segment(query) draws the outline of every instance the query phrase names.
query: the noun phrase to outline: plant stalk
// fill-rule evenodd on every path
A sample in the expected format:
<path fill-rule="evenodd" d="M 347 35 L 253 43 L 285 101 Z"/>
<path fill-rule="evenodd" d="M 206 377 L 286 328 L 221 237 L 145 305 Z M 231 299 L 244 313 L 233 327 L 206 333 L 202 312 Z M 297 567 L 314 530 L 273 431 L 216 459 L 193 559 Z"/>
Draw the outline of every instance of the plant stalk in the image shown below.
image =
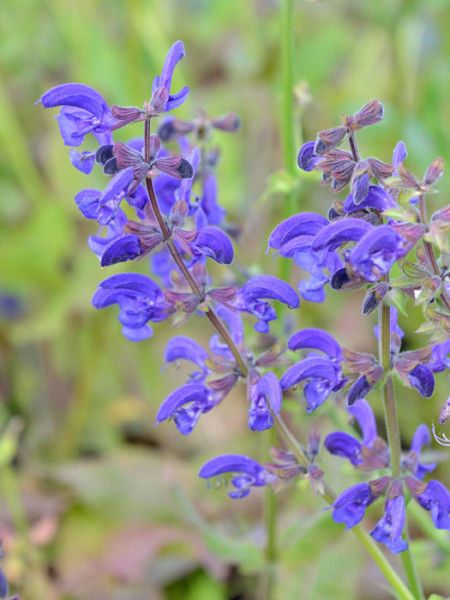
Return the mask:
<path fill-rule="evenodd" d="M 401 444 L 397 410 L 396 406 L 395 393 L 391 369 L 390 310 L 390 306 L 382 302 L 379 311 L 379 357 L 385 373 L 385 383 L 383 387 L 383 402 L 385 421 L 390 452 L 391 462 L 391 471 L 393 479 L 399 479 L 401 475 Z M 408 548 L 402 554 L 402 560 L 404 568 L 410 588 L 413 593 L 416 600 L 424 600 L 424 595 L 421 583 L 415 565 L 409 543 Z M 407 526 L 405 523 L 405 534 L 408 538 Z"/>

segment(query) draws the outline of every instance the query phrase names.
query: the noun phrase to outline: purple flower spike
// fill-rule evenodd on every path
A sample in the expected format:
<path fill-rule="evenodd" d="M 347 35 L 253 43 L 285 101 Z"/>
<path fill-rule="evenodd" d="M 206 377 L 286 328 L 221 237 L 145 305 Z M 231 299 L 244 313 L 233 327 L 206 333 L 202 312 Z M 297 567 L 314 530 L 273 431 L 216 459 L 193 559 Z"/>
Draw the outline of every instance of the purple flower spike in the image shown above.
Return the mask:
<path fill-rule="evenodd" d="M 298 164 L 299 168 L 305 171 L 311 171 L 315 168 L 322 158 L 321 156 L 318 156 L 314 153 L 315 141 L 311 141 L 306 143 L 300 148 L 297 159 Z"/>
<path fill-rule="evenodd" d="M 230 481 L 238 491 L 229 492 L 229 496 L 234 499 L 243 498 L 247 496 L 250 492 L 250 487 L 261 487 L 273 483 L 276 479 L 276 477 L 267 472 L 258 462 L 244 455 L 230 454 L 226 454 L 210 460 L 202 467 L 199 473 L 200 477 L 207 479 L 230 473 L 238 475 Z"/>
<path fill-rule="evenodd" d="M 430 480 L 427 485 L 425 491 L 420 494 L 416 497 L 417 502 L 426 510 L 430 511 L 433 522 L 436 528 L 441 529 L 450 530 L 450 494 L 446 487 L 443 484 L 436 480 Z"/>
<path fill-rule="evenodd" d="M 82 144 L 85 135 L 90 132 L 97 135 L 110 131 L 116 122 L 106 102 L 98 92 L 89 86 L 83 84 L 69 83 L 55 87 L 48 91 L 41 97 L 40 101 L 45 108 L 63 106 L 58 118 L 60 129 L 65 145 L 77 147 Z"/>
<path fill-rule="evenodd" d="M 427 398 L 431 397 L 434 391 L 435 382 L 433 373 L 427 366 L 419 364 L 407 373 L 408 378 L 412 386 L 416 388 L 422 396 Z"/>
<path fill-rule="evenodd" d="M 359 483 L 346 490 L 337 497 L 332 506 L 333 510 L 332 519 L 338 523 L 345 523 L 347 530 L 358 524 L 362 519 L 366 509 L 377 497 L 372 491 L 370 486 L 366 483 Z"/>
<path fill-rule="evenodd" d="M 282 393 L 279 382 L 274 373 L 269 372 L 260 378 L 258 382 L 250 387 L 250 395 L 251 405 L 249 411 L 249 429 L 256 431 L 261 431 L 273 427 L 273 417 L 271 413 L 271 408 L 277 416 L 281 409 L 282 397 Z"/>
<path fill-rule="evenodd" d="M 406 254 L 406 250 L 404 246 L 404 238 L 388 225 L 383 225 L 371 229 L 348 254 L 348 258 L 354 269 L 356 275 L 368 281 L 373 282 L 378 281 L 382 276 L 387 274 L 395 262 Z"/>
<path fill-rule="evenodd" d="M 211 392 L 203 385 L 198 383 L 196 384 L 187 384 L 175 390 L 164 400 L 159 409 L 156 418 L 158 423 L 171 418 L 173 419 L 178 430 L 184 435 L 189 435 L 196 425 L 201 414 L 210 411 L 215 405 L 214 399 L 211 396 Z"/>
<path fill-rule="evenodd" d="M 342 349 L 332 335 L 323 330 L 314 328 L 307 328 L 296 333 L 289 339 L 288 344 L 289 349 L 294 351 L 303 348 L 313 348 L 326 354 L 329 358 L 338 362 L 342 359 Z"/>
<path fill-rule="evenodd" d="M 255 326 L 255 330 L 266 334 L 270 329 L 268 323 L 277 318 L 276 311 L 264 300 L 269 299 L 279 301 L 289 306 L 289 308 L 298 308 L 300 301 L 298 296 L 294 289 L 288 284 L 275 277 L 262 275 L 251 278 L 238 292 L 233 303 L 237 310 L 250 313 L 260 320 Z"/>
<path fill-rule="evenodd" d="M 291 366 L 282 377 L 280 381 L 281 388 L 285 390 L 290 388 L 302 381 L 309 380 L 304 387 L 304 393 L 307 404 L 307 412 L 314 410 L 326 400 L 333 389 L 339 382 L 340 369 L 334 362 L 327 358 L 323 357 L 313 357 L 307 358 Z"/>
<path fill-rule="evenodd" d="M 401 538 L 405 522 L 405 504 L 403 496 L 397 496 L 390 499 L 386 502 L 385 512 L 381 520 L 375 526 L 371 533 L 372 537 L 377 541 L 386 545 L 389 550 L 394 553 L 399 553 L 405 551 L 408 547 L 407 542 Z"/>
<path fill-rule="evenodd" d="M 102 282 L 92 298 L 92 303 L 95 308 L 101 309 L 116 303 L 120 306 L 119 322 L 123 325 L 122 331 L 123 335 L 132 341 L 140 341 L 152 336 L 152 330 L 147 321 L 160 322 L 168 317 L 168 309 L 162 292 L 158 285 L 150 278 L 140 274 L 118 274 L 111 277 Z"/>
<path fill-rule="evenodd" d="M 194 255 L 203 255 L 211 258 L 220 264 L 231 264 L 234 257 L 234 251 L 232 243 L 228 236 L 221 230 L 212 226 L 207 226 L 199 231 L 194 241 L 191 245 Z"/>
<path fill-rule="evenodd" d="M 325 227 L 316 237 L 312 245 L 313 251 L 318 251 L 323 249 L 334 250 L 339 247 L 342 243 L 349 241 L 359 241 L 366 233 L 375 229 L 373 225 L 360 219 L 350 217 L 348 218 L 335 221 Z"/>
<path fill-rule="evenodd" d="M 152 88 L 152 94 L 155 94 L 160 87 L 164 87 L 168 93 L 168 97 L 162 112 L 170 111 L 184 103 L 188 95 L 189 91 L 189 87 L 184 87 L 181 91 L 176 94 L 170 94 L 171 83 L 174 70 L 177 64 L 185 55 L 184 47 L 181 41 L 178 41 L 173 44 L 168 53 L 165 60 L 162 71 L 161 76 L 156 76 L 153 81 Z"/>

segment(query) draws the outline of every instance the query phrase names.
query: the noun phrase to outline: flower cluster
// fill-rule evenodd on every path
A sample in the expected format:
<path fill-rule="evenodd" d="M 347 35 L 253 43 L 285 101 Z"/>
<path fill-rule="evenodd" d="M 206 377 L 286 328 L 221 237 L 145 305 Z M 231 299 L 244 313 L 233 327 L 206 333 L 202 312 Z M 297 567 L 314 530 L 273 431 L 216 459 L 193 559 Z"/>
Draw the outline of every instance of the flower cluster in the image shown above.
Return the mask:
<path fill-rule="evenodd" d="M 404 485 L 414 498 L 424 509 L 429 511 L 436 527 L 440 529 L 450 529 L 450 493 L 438 480 L 430 480 L 426 485 L 422 481 L 423 477 L 435 469 L 437 463 L 421 463 L 420 456 L 422 447 L 430 442 L 431 438 L 427 427 L 422 424 L 416 430 L 408 453 L 401 461 L 403 476 L 397 479 L 384 475 L 368 482 L 354 485 L 339 495 L 333 503 L 333 518 L 336 522 L 345 523 L 348 529 L 359 523 L 363 518 L 366 508 L 384 493 L 386 497 L 385 511 L 382 518 L 375 526 L 371 534 L 376 540 L 385 544 L 394 553 L 403 552 L 407 547 L 407 543 L 402 537 L 405 521 L 405 508 Z M 362 441 L 345 432 L 337 432 L 329 434 L 324 441 L 325 448 L 332 454 L 348 459 L 354 467 L 364 472 L 384 470 L 390 466 L 390 453 L 386 442 L 378 437 L 375 419 L 372 409 L 366 400 L 361 399 L 347 409 L 357 421 L 362 433 Z"/>
<path fill-rule="evenodd" d="M 266 335 L 277 318 L 276 303 L 298 310 L 301 301 L 295 289 L 283 280 L 265 273 L 243 280 L 229 271 L 226 286 L 216 285 L 208 271 L 208 258 L 223 266 L 233 264 L 234 245 L 227 232 L 226 212 L 218 201 L 216 174 L 219 152 L 209 144 L 213 131 L 235 132 L 240 122 L 234 113 L 212 118 L 204 114 L 188 122 L 166 114 L 186 101 L 188 88 L 172 94 L 171 85 L 174 69 L 184 55 L 183 43 L 177 42 L 170 48 L 160 76 L 154 77 L 150 99 L 140 107 L 109 106 L 99 92 L 83 84 L 64 84 L 46 92 L 39 101 L 46 108 L 61 107 L 57 118 L 64 143 L 70 147 L 71 164 L 87 175 L 97 165 L 109 179 L 103 190 L 84 188 L 74 198 L 82 216 L 97 222 L 101 229 L 87 241 L 103 267 L 150 257 L 151 275 L 124 273 L 105 278 L 91 300 L 98 310 L 117 304 L 123 336 L 136 343 L 154 335 L 151 324 L 171 319 L 179 325 L 195 314 L 205 315 L 216 330 L 207 350 L 195 340 L 183 335 L 172 336 L 165 349 L 165 364 L 188 361 L 195 365 L 185 384 L 171 392 L 157 410 L 156 424 L 171 420 L 183 435 L 191 434 L 202 416 L 225 400 L 238 381 L 246 385 L 249 429 L 260 433 L 278 424 L 289 449 L 272 448 L 273 461 L 265 466 L 242 454 L 228 454 L 211 459 L 200 470 L 199 477 L 224 481 L 231 474 L 231 499 L 246 498 L 251 488 L 277 484 L 299 477 L 309 477 L 315 492 L 325 495 L 324 473 L 318 464 L 320 435 L 311 430 L 306 447 L 292 439 L 281 418 L 283 395 L 302 389 L 307 412 L 313 412 L 334 394 L 347 396 L 347 409 L 360 425 L 362 440 L 343 432 L 332 433 L 325 438 L 325 449 L 346 459 L 360 471 L 383 471 L 378 478 L 352 486 L 333 501 L 333 519 L 351 528 L 362 520 L 366 508 L 384 493 L 386 498 L 384 515 L 370 534 L 393 552 L 404 552 L 405 486 L 420 505 L 429 511 L 436 527 L 450 530 L 450 494 L 438 480 L 421 481 L 436 465 L 420 461 L 421 447 L 431 441 L 427 427 L 420 424 L 398 474 L 386 475 L 393 459 L 392 450 L 377 434 L 373 412 L 365 397 L 374 389 L 383 387 L 395 374 L 402 384 L 417 389 L 424 398 L 434 392 L 434 375 L 449 367 L 450 311 L 448 265 L 435 256 L 450 254 L 448 239 L 450 208 L 438 210 L 427 223 L 424 200 L 443 172 L 443 159 L 435 159 L 421 180 L 405 169 L 406 149 L 402 141 L 396 146 L 391 165 L 373 157 L 360 159 L 354 132 L 382 121 L 383 105 L 374 99 L 353 115 L 343 117 L 340 126 L 318 133 L 317 140 L 304 143 L 298 154 L 298 166 L 305 171 L 318 170 L 333 194 L 348 188 L 346 199 L 335 198 L 327 216 L 309 212 L 294 215 L 275 226 L 267 245 L 311 274 L 309 280 L 298 282 L 299 295 L 310 302 L 324 302 L 326 284 L 339 291 L 367 287 L 362 313 L 367 315 L 380 305 L 384 315 L 383 328 L 375 328 L 375 334 L 390 351 L 379 357 L 343 348 L 333 336 L 319 328 L 304 328 L 291 335 L 286 344 L 264 338 L 263 352 L 255 352 L 246 338 L 242 316 L 251 315 L 255 332 Z M 394 307 L 401 293 L 423 306 L 426 322 L 421 330 L 430 336 L 430 344 L 417 350 L 401 351 L 402 334 Z M 144 138 L 114 139 L 118 131 L 135 122 L 144 122 Z M 88 133 L 99 143 L 95 151 L 78 151 Z M 155 134 L 150 130 L 154 119 L 165 115 Z M 350 152 L 337 147 L 347 138 Z M 400 274 L 393 279 L 391 270 L 397 264 Z"/>

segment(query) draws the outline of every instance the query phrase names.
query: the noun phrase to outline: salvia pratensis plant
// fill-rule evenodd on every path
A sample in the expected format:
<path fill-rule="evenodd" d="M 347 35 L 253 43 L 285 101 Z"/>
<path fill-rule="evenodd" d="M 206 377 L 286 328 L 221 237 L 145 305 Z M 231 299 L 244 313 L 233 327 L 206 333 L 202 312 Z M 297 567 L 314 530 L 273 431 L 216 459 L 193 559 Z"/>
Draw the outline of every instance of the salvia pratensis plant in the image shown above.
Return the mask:
<path fill-rule="evenodd" d="M 309 478 L 315 494 L 323 497 L 330 507 L 329 518 L 354 531 L 376 561 L 400 599 L 424 598 L 410 552 L 405 508 L 410 501 L 429 512 L 434 528 L 450 530 L 450 493 L 442 483 L 430 477 L 436 465 L 421 457 L 422 448 L 432 441 L 427 425 L 419 423 L 409 448 L 402 448 L 394 383 L 412 388 L 425 399 L 433 395 L 436 374 L 449 367 L 450 334 L 449 205 L 428 216 L 426 199 L 442 176 L 445 161 L 437 157 L 422 177 L 412 174 L 405 164 L 407 154 L 404 142 L 398 142 L 389 160 L 360 156 L 355 134 L 383 120 L 383 105 L 375 98 L 353 115 L 343 116 L 340 125 L 317 134 L 317 138 L 302 145 L 298 153 L 298 167 L 305 171 L 318 171 L 332 195 L 328 215 L 305 212 L 293 214 L 277 225 L 268 238 L 268 251 L 274 250 L 278 261 L 292 261 L 310 275 L 298 282 L 298 292 L 288 283 L 267 273 L 251 277 L 243 285 L 228 272 L 226 287 L 214 281 L 208 269 L 211 260 L 229 266 L 235 256 L 224 209 L 218 202 L 216 172 L 220 153 L 210 142 L 214 132 L 236 132 L 240 121 L 233 112 L 216 118 L 202 114 L 191 121 L 182 121 L 168 114 L 187 100 L 189 88 L 173 93 L 171 82 L 174 69 L 184 54 L 183 43 L 177 42 L 170 48 L 160 76 L 154 78 L 150 96 L 141 107 L 110 106 L 100 93 L 86 85 L 70 83 L 48 90 L 38 102 L 45 108 L 59 108 L 58 125 L 73 166 L 88 175 L 97 163 L 107 178 L 103 190 L 86 188 L 74 197 L 82 216 L 97 222 L 100 229 L 87 242 L 103 267 L 150 257 L 150 276 L 131 272 L 108 276 L 93 294 L 93 305 L 97 310 L 115 306 L 124 337 L 138 343 L 152 336 L 159 322 L 170 319 L 178 325 L 202 312 L 213 327 L 208 349 L 183 334 L 172 337 L 166 347 L 165 362 L 189 361 L 193 368 L 185 383 L 163 400 L 156 415 L 156 423 L 166 427 L 169 420 L 185 436 L 238 385 L 245 385 L 249 428 L 257 433 L 276 426 L 281 445 L 272 449 L 272 460 L 264 465 L 250 457 L 233 453 L 212 457 L 198 472 L 206 481 L 231 481 L 231 499 L 245 498 L 256 487 L 278 487 L 299 478 Z M 377 310 L 380 318 L 374 332 L 380 348 L 376 356 L 343 347 L 329 332 L 316 328 L 304 328 L 291 334 L 286 345 L 273 327 L 280 304 L 300 312 L 300 301 L 325 303 L 328 286 L 343 291 L 365 289 L 361 318 Z M 345 398 L 348 415 L 359 424 L 361 435 L 340 431 L 327 434 L 322 448 L 359 471 L 362 482 L 334 493 L 321 466 L 321 439 L 314 428 L 303 445 L 290 430 L 283 418 L 283 394 L 297 399 L 310 414 L 334 398 Z M 402 350 L 403 333 L 397 322 L 397 309 L 405 299 L 422 307 L 424 319 L 419 331 L 428 336 L 428 344 L 414 351 Z M 260 335 L 272 331 L 276 343 L 262 352 L 253 348 L 243 326 L 247 319 Z M 404 553 L 409 589 L 376 546 L 378 542 L 394 553 Z M 367 508 L 374 502 L 385 506 L 369 537 L 360 526 Z M 379 436 L 372 407 L 382 393 L 387 439 Z M 142 121 L 144 136 L 125 141 L 116 138 L 128 124 Z M 98 141 L 97 151 L 79 150 L 89 133 Z M 442 425 L 449 416 L 448 400 L 438 420 Z M 445 446 L 447 437 L 434 431 L 436 440 Z"/>

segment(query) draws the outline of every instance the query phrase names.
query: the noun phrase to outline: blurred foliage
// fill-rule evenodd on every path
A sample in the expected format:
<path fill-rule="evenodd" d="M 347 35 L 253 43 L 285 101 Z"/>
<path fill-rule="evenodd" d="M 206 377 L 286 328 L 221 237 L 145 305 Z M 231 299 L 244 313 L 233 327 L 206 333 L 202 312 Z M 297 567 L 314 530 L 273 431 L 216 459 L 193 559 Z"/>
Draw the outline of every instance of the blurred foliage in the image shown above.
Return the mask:
<path fill-rule="evenodd" d="M 220 200 L 234 223 L 245 223 L 235 265 L 239 273 L 277 272 L 279 259 L 264 255 L 267 237 L 282 213 L 284 194 L 294 192 L 299 210 L 328 211 L 330 195 L 310 174 L 293 181 L 283 170 L 279 129 L 281 114 L 279 1 L 273 0 L 71 0 L 3 0 L 0 10 L 0 227 L 0 291 L 5 309 L 0 316 L 0 420 L 3 433 L 0 445 L 0 534 L 5 552 L 3 566 L 13 589 L 29 600 L 121 600 L 156 599 L 217 600 L 257 598 L 257 574 L 263 564 L 262 493 L 234 503 L 224 491 L 207 491 L 195 473 L 205 460 L 222 452 L 244 452 L 264 460 L 261 441 L 246 428 L 245 392 L 239 387 L 226 402 L 205 417 L 190 437 L 182 439 L 171 424 L 152 428 L 159 401 L 184 380 L 185 371 L 170 369 L 161 376 L 163 349 L 172 332 L 169 325 L 158 325 L 153 340 L 135 345 L 122 338 L 113 310 L 94 312 L 89 300 L 104 275 L 85 242 L 96 227 L 83 221 L 72 199 L 81 187 L 103 187 L 98 171 L 89 178 L 72 168 L 50 113 L 32 105 L 49 87 L 72 80 L 92 85 L 112 104 L 142 104 L 172 42 L 182 39 L 188 53 L 175 74 L 175 86 L 190 85 L 190 98 L 175 114 L 188 119 L 203 107 L 212 115 L 232 110 L 241 114 L 243 126 L 238 135 L 219 137 L 223 157 L 218 172 Z M 389 161 L 395 143 L 402 138 L 409 149 L 408 166 L 421 174 L 436 155 L 448 156 L 450 55 L 447 0 L 297 1 L 294 9 L 297 142 L 314 138 L 316 131 L 337 124 L 342 111 L 350 114 L 374 96 L 385 104 L 385 121 L 358 136 L 361 153 Z M 279 493 L 280 529 L 279 599 L 324 599 L 388 599 L 384 580 L 344 528 L 334 523 L 307 487 L 301 485 Z M 363 351 L 374 349 L 373 319 L 360 317 L 362 295 L 330 293 L 324 305 L 303 304 L 295 318 L 298 325 L 327 327 L 344 345 Z M 441 373 L 433 400 L 424 400 L 411 390 L 400 389 L 400 419 L 406 448 L 419 421 L 432 422 L 445 399 L 446 375 Z M 450 559 L 412 523 L 419 569 L 429 590 L 445 594 Z M 335 405 L 308 416 L 291 401 L 293 425 L 302 437 L 313 422 L 326 434 L 334 428 Z M 353 472 L 325 455 L 321 464 L 338 492 L 355 481 Z M 400 317 L 408 349 L 427 343 L 412 334 L 422 320 L 420 310 L 409 304 L 407 317 Z M 186 324 L 181 332 L 206 342 L 211 331 L 197 322 Z M 442 193 L 431 198 L 432 207 L 440 206 L 450 190 L 449 176 L 439 183 Z M 366 526 L 378 519 L 380 507 L 372 508 Z M 215 269 L 218 279 L 227 279 L 225 269 Z M 294 271 L 291 282 L 296 283 L 301 272 Z"/>

